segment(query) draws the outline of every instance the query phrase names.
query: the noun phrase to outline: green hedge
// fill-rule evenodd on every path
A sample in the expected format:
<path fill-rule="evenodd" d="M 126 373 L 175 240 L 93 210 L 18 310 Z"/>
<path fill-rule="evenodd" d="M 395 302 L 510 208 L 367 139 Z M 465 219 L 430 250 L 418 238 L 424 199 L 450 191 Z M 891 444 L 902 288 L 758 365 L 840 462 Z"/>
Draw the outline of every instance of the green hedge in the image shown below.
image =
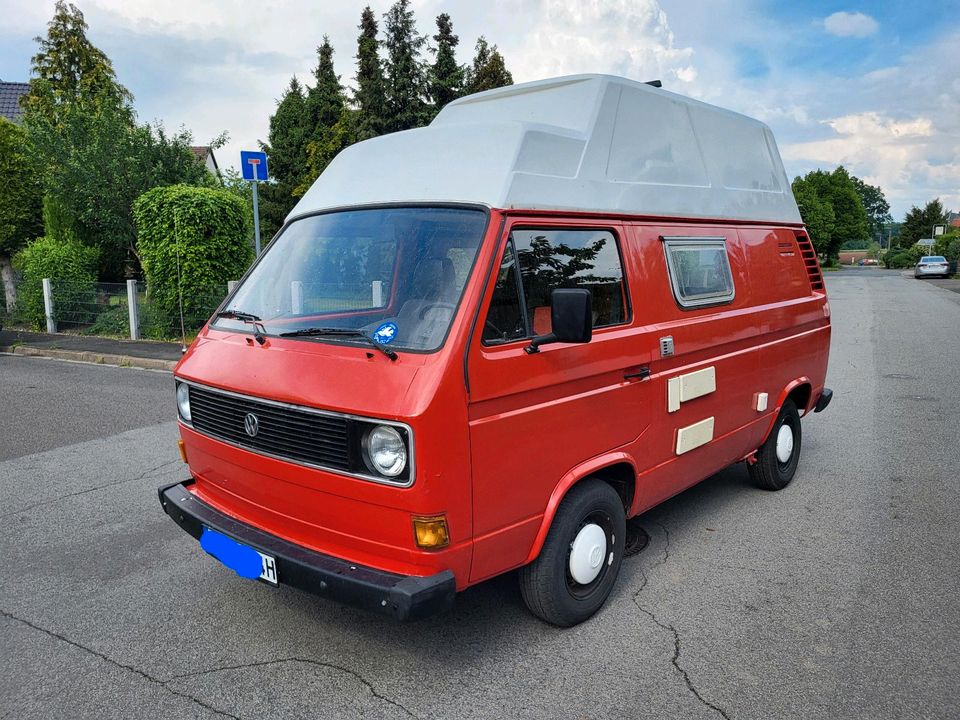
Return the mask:
<path fill-rule="evenodd" d="M 179 297 L 182 289 L 183 312 L 190 326 L 199 327 L 220 301 L 211 304 L 211 291 L 218 288 L 219 300 L 226 295 L 226 281 L 237 279 L 246 271 L 253 259 L 253 251 L 249 243 L 250 232 L 244 202 L 234 194 L 226 190 L 180 185 L 152 189 L 139 197 L 133 208 L 138 234 L 138 251 L 147 281 L 147 301 L 155 324 L 150 335 L 176 334 L 179 329 Z"/>
<path fill-rule="evenodd" d="M 49 278 L 53 281 L 54 299 L 54 319 L 58 321 L 79 311 L 94 299 L 96 274 L 99 259 L 97 250 L 71 240 L 58 240 L 48 237 L 41 237 L 30 243 L 13 257 L 13 265 L 23 277 L 18 289 L 17 313 L 36 328 L 41 329 L 45 328 L 45 312 L 42 289 L 42 278 Z"/>

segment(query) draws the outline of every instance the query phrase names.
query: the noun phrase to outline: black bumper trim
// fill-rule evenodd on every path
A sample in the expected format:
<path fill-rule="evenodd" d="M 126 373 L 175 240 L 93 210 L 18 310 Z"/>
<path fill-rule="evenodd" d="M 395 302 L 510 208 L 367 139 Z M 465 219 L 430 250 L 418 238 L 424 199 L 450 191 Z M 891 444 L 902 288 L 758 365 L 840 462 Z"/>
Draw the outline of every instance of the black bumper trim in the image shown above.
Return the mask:
<path fill-rule="evenodd" d="M 815 406 L 814 411 L 818 413 L 827 408 L 831 401 L 833 396 L 833 391 L 825 386 Z"/>
<path fill-rule="evenodd" d="M 419 618 L 447 609 L 452 605 L 456 591 L 454 574 L 449 569 L 428 577 L 400 575 L 356 564 L 311 550 L 282 539 L 234 519 L 203 502 L 185 488 L 193 479 L 158 488 L 159 499 L 164 511 L 182 528 L 199 541 L 204 526 L 219 531 L 276 559 L 278 580 L 281 585 L 287 585 L 350 605 L 389 615 L 402 620 Z"/>

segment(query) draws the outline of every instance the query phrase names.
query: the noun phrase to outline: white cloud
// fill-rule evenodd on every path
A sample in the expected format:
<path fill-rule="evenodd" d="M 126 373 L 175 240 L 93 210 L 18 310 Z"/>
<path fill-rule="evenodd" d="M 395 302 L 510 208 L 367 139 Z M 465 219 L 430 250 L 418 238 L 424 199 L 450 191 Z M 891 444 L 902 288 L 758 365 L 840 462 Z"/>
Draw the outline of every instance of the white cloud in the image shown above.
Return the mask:
<path fill-rule="evenodd" d="M 824 27 L 829 34 L 842 37 L 867 37 L 876 33 L 879 28 L 878 22 L 870 16 L 859 12 L 853 13 L 843 11 L 832 14 L 824 19 Z"/>
<path fill-rule="evenodd" d="M 690 84 L 698 75 L 692 63 L 693 51 L 691 47 L 677 47 L 665 13 L 657 0 L 543 0 L 533 5 L 537 21 L 530 24 L 520 43 L 500 43 L 509 50 L 508 61 L 517 79 L 529 80 L 574 73 L 612 73 L 643 81 L 657 79 Z"/>
<path fill-rule="evenodd" d="M 868 183 L 879 185 L 893 204 L 903 207 L 907 198 L 939 196 L 949 208 L 956 208 L 960 202 L 958 187 L 960 176 L 960 145 L 955 140 L 952 146 L 943 142 L 930 117 L 895 119 L 878 112 L 871 111 L 838 117 L 823 122 L 835 131 L 834 136 L 827 139 L 785 145 L 781 148 L 784 159 L 833 167 L 841 163 Z M 910 200 L 920 205 L 923 200 Z M 931 159 L 939 155 L 939 162 Z"/>

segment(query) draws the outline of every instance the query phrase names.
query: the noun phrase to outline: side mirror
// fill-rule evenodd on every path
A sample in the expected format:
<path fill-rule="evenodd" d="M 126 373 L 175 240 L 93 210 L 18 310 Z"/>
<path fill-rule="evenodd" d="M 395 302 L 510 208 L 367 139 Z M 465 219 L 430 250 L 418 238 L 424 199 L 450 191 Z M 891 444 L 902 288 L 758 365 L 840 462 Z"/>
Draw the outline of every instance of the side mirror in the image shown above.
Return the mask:
<path fill-rule="evenodd" d="M 528 354 L 537 353 L 541 345 L 559 342 L 570 343 L 588 343 L 592 337 L 592 295 L 588 289 L 554 289 L 551 295 L 551 314 L 552 328 L 549 334 L 534 337 L 525 349 Z"/>

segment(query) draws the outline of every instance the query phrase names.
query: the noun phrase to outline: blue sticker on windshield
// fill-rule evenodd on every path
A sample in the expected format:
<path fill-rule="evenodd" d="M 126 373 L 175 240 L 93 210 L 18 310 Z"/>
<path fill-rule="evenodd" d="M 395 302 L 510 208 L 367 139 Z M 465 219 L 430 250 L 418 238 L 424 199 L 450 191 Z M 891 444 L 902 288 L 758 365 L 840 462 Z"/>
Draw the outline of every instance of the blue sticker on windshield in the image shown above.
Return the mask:
<path fill-rule="evenodd" d="M 388 344 L 394 340 L 398 331 L 398 327 L 396 323 L 392 322 L 385 322 L 377 328 L 373 335 L 373 340 L 380 344 Z"/>

